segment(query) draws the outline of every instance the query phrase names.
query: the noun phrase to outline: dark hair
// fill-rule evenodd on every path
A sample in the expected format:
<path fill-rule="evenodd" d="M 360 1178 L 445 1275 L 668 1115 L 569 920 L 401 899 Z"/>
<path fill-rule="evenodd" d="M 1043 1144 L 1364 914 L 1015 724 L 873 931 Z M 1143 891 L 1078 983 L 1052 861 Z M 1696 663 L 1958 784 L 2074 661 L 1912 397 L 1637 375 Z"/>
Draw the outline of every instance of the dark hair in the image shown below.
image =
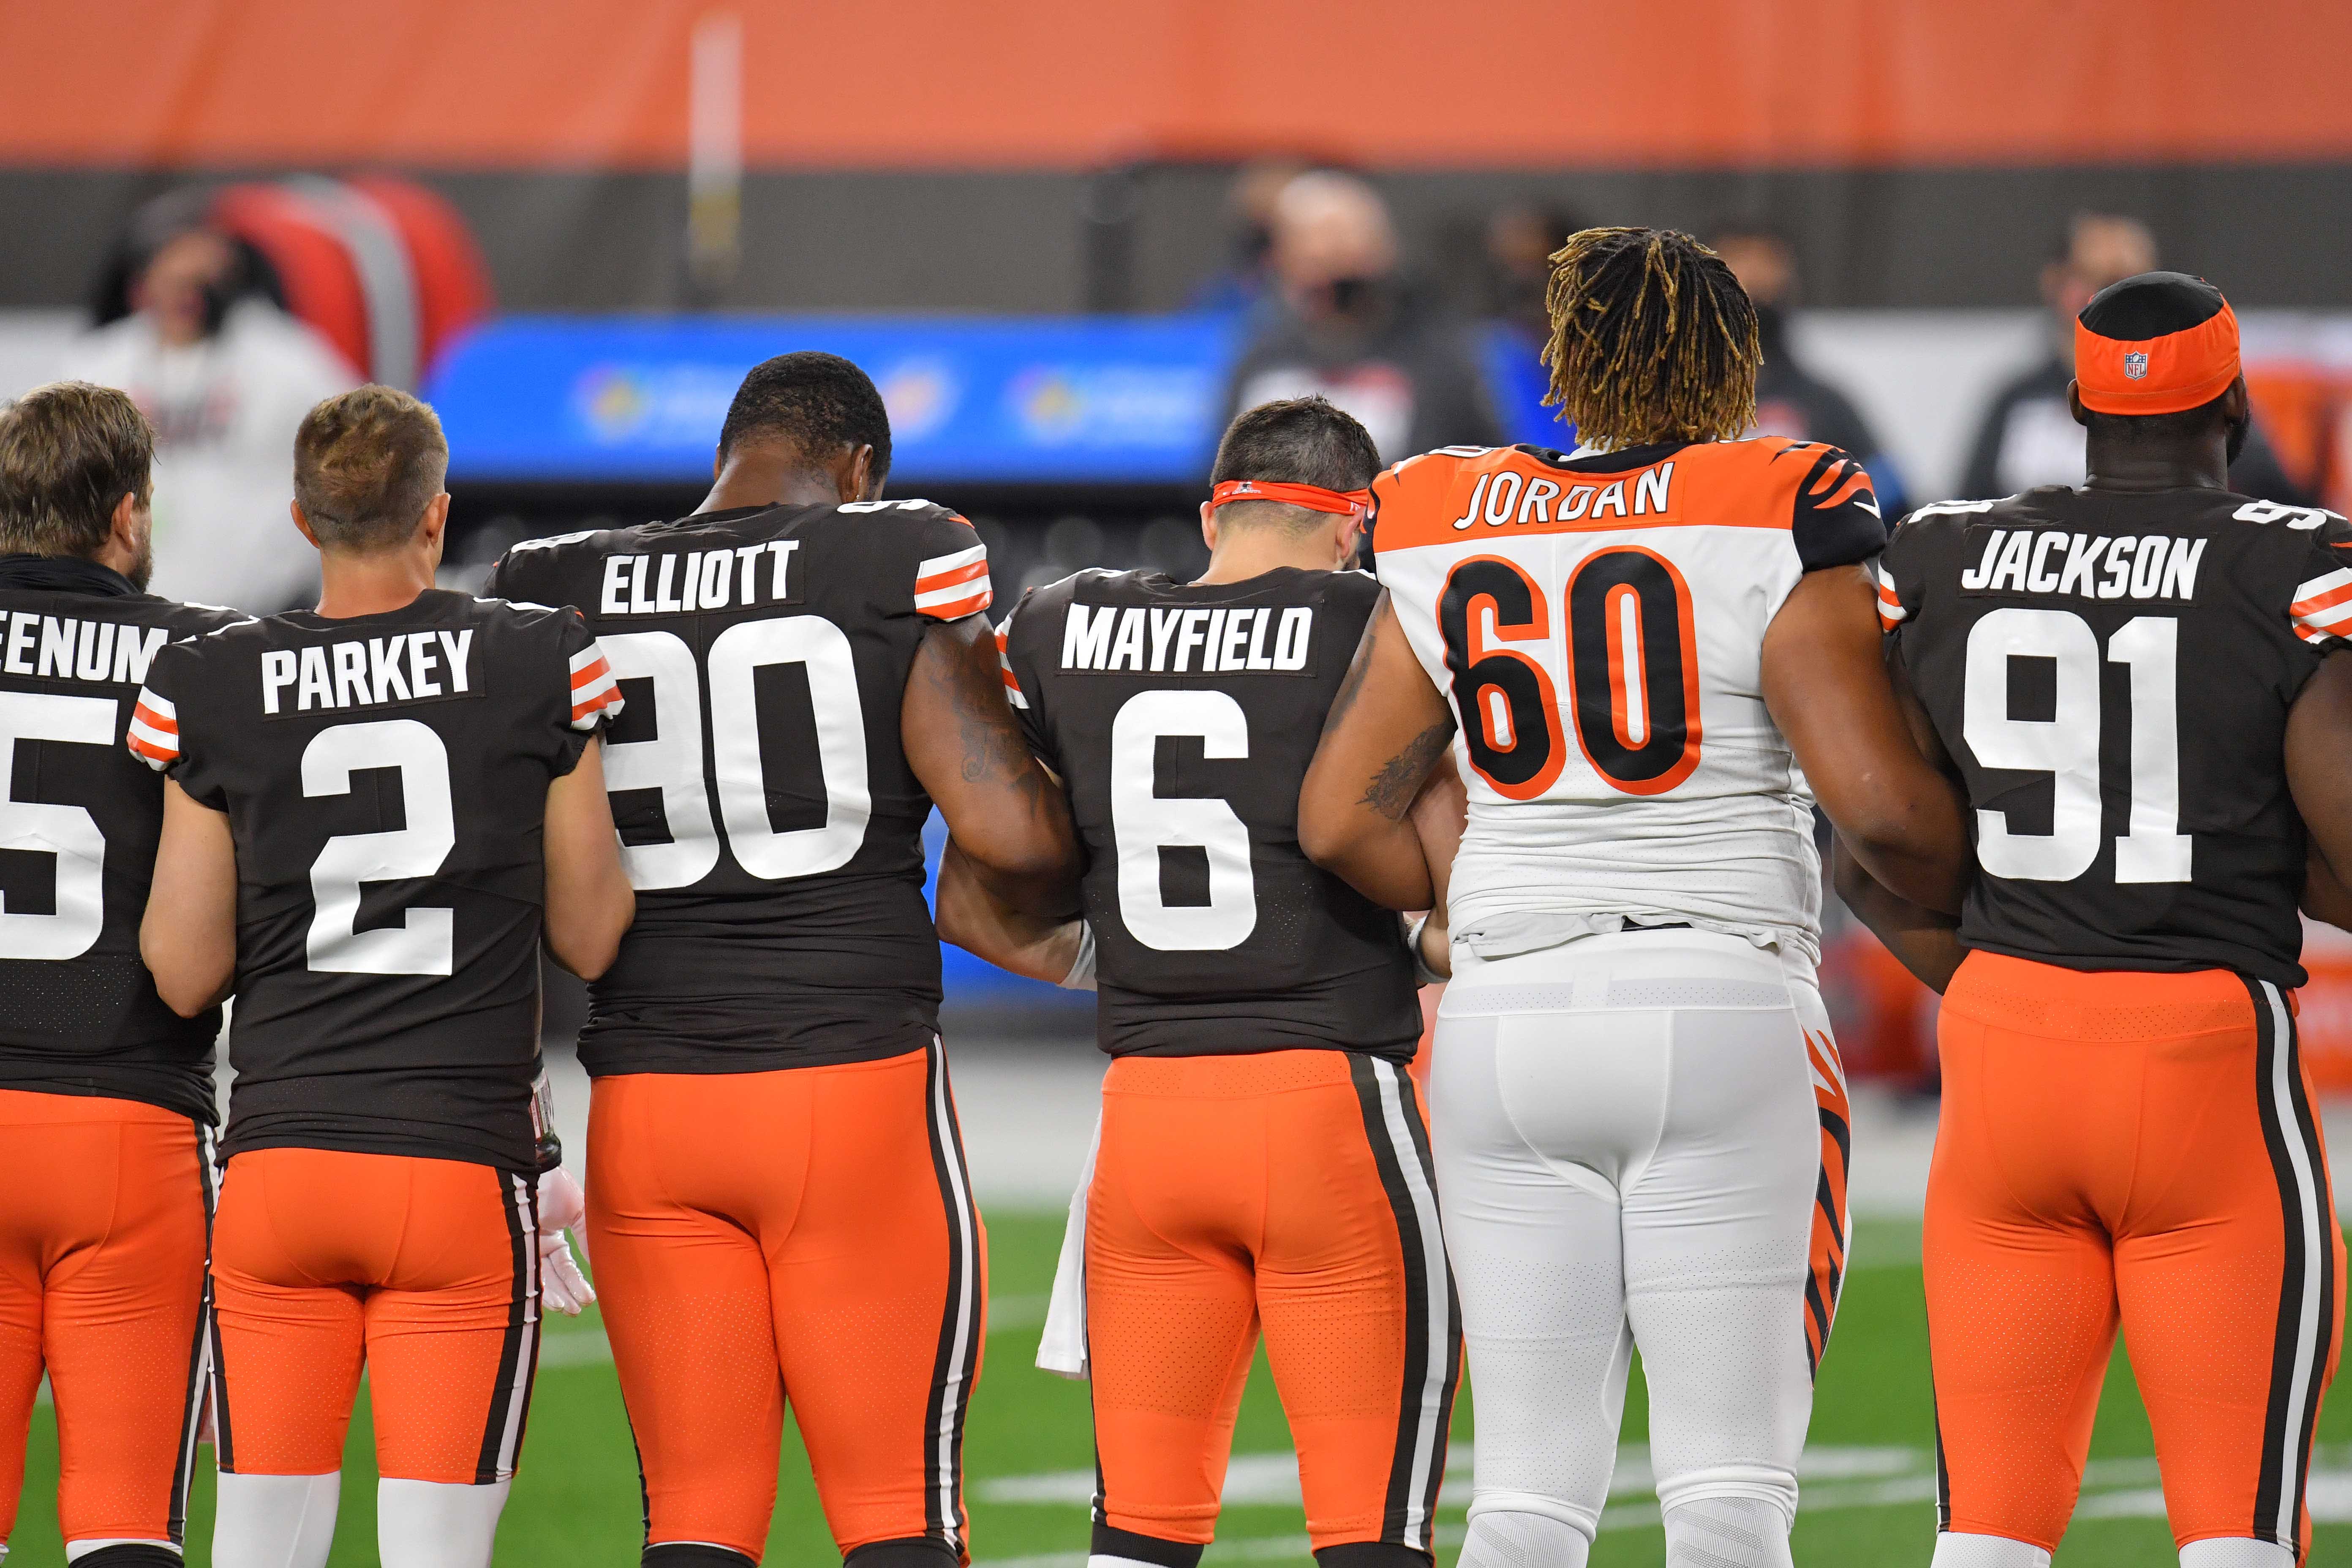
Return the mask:
<path fill-rule="evenodd" d="M 428 405 L 406 393 L 381 384 L 366 384 L 319 403 L 304 418 L 295 439 L 294 492 L 321 547 L 360 553 L 397 546 L 407 540 L 446 480 L 448 450 L 437 416 Z"/>
<path fill-rule="evenodd" d="M 1715 252 L 1685 233 L 1637 227 L 1605 227 L 1581 230 L 1555 253 L 1547 300 L 1552 332 L 1541 356 L 1551 375 L 1546 403 L 1558 406 L 1584 439 L 1627 447 L 1672 440 L 1729 439 L 1754 423 L 1756 376 L 1760 360 L 1757 312 L 1742 286 Z"/>
<path fill-rule="evenodd" d="M 1241 412 L 1232 420 L 1221 440 L 1212 469 L 1212 485 L 1237 479 L 1307 485 L 1342 492 L 1366 488 L 1381 467 L 1375 441 L 1358 420 L 1320 395 L 1266 402 Z M 1221 516 L 1238 508 L 1237 521 L 1280 518 L 1305 526 L 1322 521 L 1323 515 L 1273 502 L 1243 501 L 1221 510 Z"/>
<path fill-rule="evenodd" d="M 111 531 L 113 512 L 125 495 L 149 499 L 155 436 L 146 416 L 124 393 L 79 380 L 39 386 L 0 410 L 0 551 L 53 556 L 92 556 L 104 546 Z"/>
<path fill-rule="evenodd" d="M 2182 273 L 2158 270 L 2122 279 L 2097 292 L 2077 316 L 2084 327 L 2100 337 L 2121 342 L 2147 341 L 2190 329 L 2218 315 L 2227 304 L 2221 291 L 2205 279 Z"/>
<path fill-rule="evenodd" d="M 883 399 L 866 372 L 849 360 L 823 352 L 803 351 L 774 356 L 758 364 L 746 375 L 731 403 L 719 437 L 719 452 L 722 461 L 740 441 L 768 437 L 783 439 L 810 459 L 824 459 L 844 447 L 872 447 L 871 480 L 878 484 L 888 473 L 892 454 L 888 415 Z"/>

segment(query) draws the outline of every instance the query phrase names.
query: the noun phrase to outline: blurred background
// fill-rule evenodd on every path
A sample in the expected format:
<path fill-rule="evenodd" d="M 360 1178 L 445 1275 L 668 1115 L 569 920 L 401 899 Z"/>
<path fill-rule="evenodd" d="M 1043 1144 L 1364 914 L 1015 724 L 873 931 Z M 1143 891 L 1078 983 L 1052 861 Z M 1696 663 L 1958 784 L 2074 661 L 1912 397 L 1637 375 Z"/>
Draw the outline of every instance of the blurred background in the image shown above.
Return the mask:
<path fill-rule="evenodd" d="M 889 490 L 957 507 L 988 540 L 1001 599 L 1087 565 L 1195 570 L 1208 457 L 1233 406 L 1319 389 L 1362 418 L 1391 461 L 1444 443 L 1573 444 L 1540 404 L 1545 259 L 1570 231 L 1597 223 L 1673 226 L 1716 243 L 1763 310 L 1762 429 L 1843 445 L 1870 466 L 1887 510 L 2081 478 L 2083 439 L 2063 409 L 2071 315 L 2103 284 L 2158 264 L 2210 276 L 2238 307 L 2259 423 L 2236 486 L 2292 505 L 2352 503 L 2352 8 L 2339 0 L 0 0 L 0 398 L 66 374 L 129 389 L 160 430 L 156 590 L 265 613 L 300 603 L 315 583 L 286 516 L 291 433 L 310 403 L 362 378 L 416 389 L 438 406 L 453 447 L 449 586 L 472 587 L 516 539 L 682 514 L 703 494 L 719 419 L 744 369 L 775 352 L 826 348 L 863 363 L 888 398 L 898 450 Z M 975 1541 L 985 1563 L 1076 1568 L 1085 1561 L 1086 1396 L 1024 1368 L 1093 1107 L 1092 999 L 1017 982 L 950 952 L 948 1017 L 967 1142 L 995 1241 L 994 1355 L 973 1421 Z M 1932 1000 L 1832 908 L 1826 981 L 1856 1089 L 1857 1269 L 1821 1387 L 1799 1555 L 1815 1563 L 1923 1562 L 1932 1492 L 1916 1227 L 1936 1109 Z M 593 1315 L 551 1336 L 531 1452 L 501 1543 L 501 1562 L 634 1561 L 634 1465 Z M 2068 1563 L 2171 1563 L 2147 1434 L 2118 1372 Z M 1305 1558 L 1286 1435 L 1263 1378 L 1250 1394 L 1218 1560 Z M 2352 1095 L 2352 939 L 2315 932 L 2302 1040 L 2322 1082 Z M 1656 1561 L 1638 1389 L 1598 1563 Z M 2311 1486 L 2325 1554 L 2352 1552 L 2352 1427 L 2332 1410 Z M 587 1093 L 568 1052 L 582 998 L 558 985 L 547 1018 L 562 1113 L 578 1140 Z M 773 1550 L 821 1561 L 827 1546 L 792 1458 Z M 352 1486 L 337 1563 L 367 1557 L 365 1488 Z M 37 1479 L 17 1560 L 45 1563 L 43 1506 Z"/>

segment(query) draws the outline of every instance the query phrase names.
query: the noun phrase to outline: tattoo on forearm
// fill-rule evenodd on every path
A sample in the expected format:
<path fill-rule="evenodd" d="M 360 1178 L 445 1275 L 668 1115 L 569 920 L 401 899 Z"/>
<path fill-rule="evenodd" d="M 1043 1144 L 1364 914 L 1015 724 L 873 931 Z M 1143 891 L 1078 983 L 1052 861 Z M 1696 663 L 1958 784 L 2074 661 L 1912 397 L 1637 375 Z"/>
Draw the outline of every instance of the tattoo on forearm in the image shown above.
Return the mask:
<path fill-rule="evenodd" d="M 1450 719 L 1429 726 L 1386 763 L 1370 782 L 1359 804 L 1369 805 L 1392 822 L 1404 819 L 1434 763 L 1451 740 L 1454 728 Z"/>
<path fill-rule="evenodd" d="M 1053 800 L 1049 784 L 1031 755 L 1025 737 L 1006 714 L 995 694 L 1002 680 L 992 641 L 982 637 L 956 650 L 952 658 L 930 663 L 925 673 L 955 716 L 960 753 L 957 772 L 965 784 L 991 784 L 1010 790 L 1019 800 L 1028 821 L 1042 821 L 1052 815 Z"/>

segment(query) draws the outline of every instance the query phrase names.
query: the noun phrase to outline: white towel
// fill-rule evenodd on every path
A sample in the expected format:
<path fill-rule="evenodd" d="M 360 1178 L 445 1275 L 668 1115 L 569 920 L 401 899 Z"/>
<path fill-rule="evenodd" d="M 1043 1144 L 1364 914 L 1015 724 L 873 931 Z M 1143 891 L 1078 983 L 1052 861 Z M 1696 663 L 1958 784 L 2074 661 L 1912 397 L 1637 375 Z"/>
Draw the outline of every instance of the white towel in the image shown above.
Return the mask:
<path fill-rule="evenodd" d="M 1095 1172 L 1101 1131 L 1099 1113 L 1078 1182 L 1069 1203 L 1067 1220 L 1035 1363 L 1037 1368 L 1075 1381 L 1088 1378 L 1085 1256 L 1087 1197 Z"/>

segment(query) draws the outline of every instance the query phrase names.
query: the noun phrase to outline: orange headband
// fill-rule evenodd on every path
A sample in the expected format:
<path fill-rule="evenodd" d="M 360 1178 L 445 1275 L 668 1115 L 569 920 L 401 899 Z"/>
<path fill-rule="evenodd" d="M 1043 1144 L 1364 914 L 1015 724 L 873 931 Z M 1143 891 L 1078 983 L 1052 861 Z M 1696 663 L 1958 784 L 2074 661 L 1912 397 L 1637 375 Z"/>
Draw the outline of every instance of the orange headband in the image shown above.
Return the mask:
<path fill-rule="evenodd" d="M 2130 342 L 2104 338 L 2077 321 L 2075 328 L 2075 377 L 2082 405 L 2095 412 L 2125 416 L 2150 416 L 2182 411 L 2206 404 L 2225 391 L 2240 373 L 2240 334 L 2234 311 L 2225 303 L 2217 314 L 2192 327 L 2153 339 Z"/>
<path fill-rule="evenodd" d="M 1339 491 L 1309 485 L 1246 479 L 1223 481 L 1213 486 L 1210 504 L 1213 509 L 1234 501 L 1263 500 L 1297 506 L 1320 512 L 1352 515 L 1360 519 L 1369 511 L 1370 489 Z"/>

